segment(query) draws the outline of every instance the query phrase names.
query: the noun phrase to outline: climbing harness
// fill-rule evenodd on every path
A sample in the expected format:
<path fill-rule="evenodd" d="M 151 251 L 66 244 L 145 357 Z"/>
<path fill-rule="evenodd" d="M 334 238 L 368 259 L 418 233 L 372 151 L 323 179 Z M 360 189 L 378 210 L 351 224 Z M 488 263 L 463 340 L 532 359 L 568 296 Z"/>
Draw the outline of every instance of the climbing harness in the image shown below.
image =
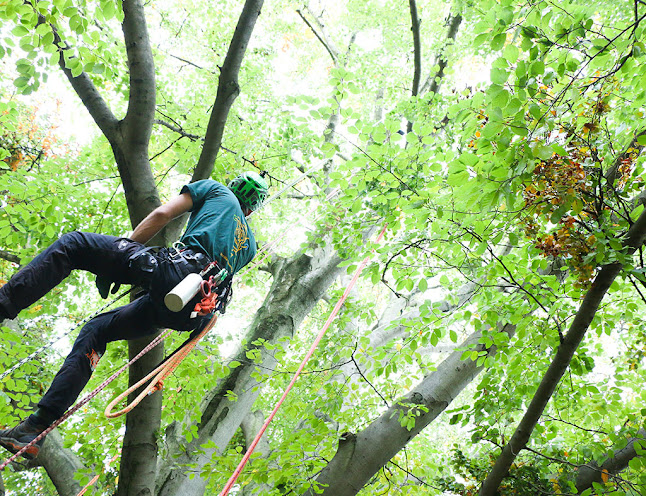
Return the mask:
<path fill-rule="evenodd" d="M 216 262 L 210 262 L 201 272 L 189 274 L 164 296 L 164 303 L 168 309 L 174 312 L 180 311 L 201 292 L 202 298 L 196 305 L 189 317 L 205 316 L 216 310 L 224 315 L 226 307 L 232 296 L 231 286 L 232 282 L 232 277 L 226 269 L 220 269 L 216 275 L 211 274 L 220 268 Z"/>
<path fill-rule="evenodd" d="M 338 313 L 341 307 L 346 300 L 357 281 L 359 276 L 369 261 L 370 257 L 365 257 L 354 273 L 343 294 L 336 304 L 332 311 L 313 343 L 287 387 L 254 439 L 237 467 L 221 492 L 218 496 L 226 496 L 233 486 L 261 438 L 298 378 L 328 329 Z M 375 242 L 379 243 L 383 238 L 387 226 L 385 224 Z"/>
<path fill-rule="evenodd" d="M 205 317 L 212 314 L 212 318 L 204 325 L 194 330 L 186 341 L 165 359 L 153 370 L 135 384 L 119 395 L 108 405 L 105 411 L 105 416 L 109 418 L 115 418 L 129 412 L 147 396 L 163 388 L 164 381 L 179 365 L 206 333 L 213 328 L 217 320 L 217 311 L 223 314 L 231 295 L 231 277 L 225 269 L 221 269 L 217 275 L 210 275 L 206 280 L 202 278 L 218 268 L 217 263 L 211 262 L 198 274 L 190 274 L 173 289 L 167 296 L 174 294 L 184 302 L 179 309 L 173 311 L 179 311 L 201 291 L 202 299 L 194 307 L 192 317 L 200 316 Z M 112 409 L 130 394 L 141 388 L 144 384 L 148 384 L 134 400 L 121 410 L 113 413 Z M 197 278 L 200 282 L 197 290 L 187 290 L 183 287 L 193 285 Z"/>

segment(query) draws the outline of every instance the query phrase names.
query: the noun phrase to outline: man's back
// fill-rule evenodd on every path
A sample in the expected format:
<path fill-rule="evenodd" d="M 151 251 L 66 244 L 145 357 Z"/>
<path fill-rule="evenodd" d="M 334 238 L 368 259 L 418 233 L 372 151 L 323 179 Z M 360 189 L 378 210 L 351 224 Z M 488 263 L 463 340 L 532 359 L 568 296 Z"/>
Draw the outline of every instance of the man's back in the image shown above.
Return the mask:
<path fill-rule="evenodd" d="M 201 180 L 185 186 L 180 193 L 190 193 L 193 202 L 193 206 L 186 230 L 180 241 L 187 246 L 195 248 L 205 253 L 231 274 L 234 274 L 250 262 L 256 254 L 256 241 L 237 198 L 229 188 L 214 180 Z"/>

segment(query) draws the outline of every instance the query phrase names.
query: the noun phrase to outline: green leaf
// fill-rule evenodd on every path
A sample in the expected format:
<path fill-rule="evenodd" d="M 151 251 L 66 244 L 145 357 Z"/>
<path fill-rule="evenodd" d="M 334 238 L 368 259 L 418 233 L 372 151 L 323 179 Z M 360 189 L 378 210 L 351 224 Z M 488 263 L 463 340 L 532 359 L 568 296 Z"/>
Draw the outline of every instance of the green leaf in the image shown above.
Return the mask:
<path fill-rule="evenodd" d="M 492 50 L 499 50 L 503 47 L 506 40 L 507 35 L 506 32 L 504 32 L 497 35 L 493 38 L 491 42 L 491 46 Z"/>
<path fill-rule="evenodd" d="M 534 76 L 543 74 L 545 71 L 545 65 L 543 61 L 539 60 L 537 60 L 530 65 L 530 69 L 529 71 L 530 75 Z"/>
<path fill-rule="evenodd" d="M 109 20 L 113 18 L 114 17 L 116 13 L 116 9 L 115 5 L 112 1 L 108 1 L 106 2 L 102 2 L 102 13 L 105 20 Z"/>
<path fill-rule="evenodd" d="M 536 146 L 533 150 L 533 152 L 534 156 L 542 160 L 547 160 L 551 158 L 553 154 L 553 151 L 551 147 L 540 144 Z"/>
<path fill-rule="evenodd" d="M 29 82 L 29 78 L 25 77 L 17 77 L 19 78 L 15 79 L 13 84 L 17 87 L 20 88 L 24 88 Z"/>
<path fill-rule="evenodd" d="M 21 25 L 16 25 L 18 26 L 15 26 L 11 32 L 11 33 L 17 37 L 22 37 L 30 34 L 30 33 L 29 29 Z"/>
<path fill-rule="evenodd" d="M 512 44 L 508 44 L 504 49 L 503 51 L 503 55 L 507 61 L 511 63 L 515 63 L 518 59 L 519 55 L 519 51 L 518 47 Z"/>
<path fill-rule="evenodd" d="M 476 37 L 473 42 L 473 46 L 477 48 L 481 45 L 488 39 L 490 35 L 488 33 L 484 33 L 477 36 Z"/>
<path fill-rule="evenodd" d="M 503 85 L 507 80 L 510 74 L 506 70 L 497 68 L 492 68 L 490 72 L 490 77 L 492 82 L 496 84 Z"/>

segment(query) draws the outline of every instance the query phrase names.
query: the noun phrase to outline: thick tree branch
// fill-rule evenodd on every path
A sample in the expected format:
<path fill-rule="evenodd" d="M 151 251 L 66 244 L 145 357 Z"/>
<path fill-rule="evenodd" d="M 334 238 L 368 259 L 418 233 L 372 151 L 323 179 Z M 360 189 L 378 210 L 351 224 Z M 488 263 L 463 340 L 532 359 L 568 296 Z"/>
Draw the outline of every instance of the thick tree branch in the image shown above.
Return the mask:
<path fill-rule="evenodd" d="M 564 337 L 527 410 L 509 442 L 505 445 L 495 464 L 480 489 L 480 496 L 491 496 L 495 495 L 502 480 L 507 474 L 512 463 L 527 443 L 548 402 L 569 365 L 578 347 L 591 323 L 600 304 L 611 284 L 619 274 L 623 266 L 621 263 L 616 262 L 602 267 L 594 281 L 593 285 L 584 298 L 567 333 Z M 646 211 L 644 211 L 628 231 L 624 243 L 627 255 L 634 253 L 638 247 L 643 244 L 646 237 Z"/>
<path fill-rule="evenodd" d="M 417 8 L 415 0 L 409 0 L 411 19 L 411 30 L 413 34 L 414 56 L 414 73 L 412 85 L 412 95 L 414 98 L 418 94 L 421 77 L 421 52 L 420 29 L 420 21 L 418 15 Z"/>
<path fill-rule="evenodd" d="M 30 466 L 42 466 L 46 471 L 56 489 L 59 496 L 76 496 L 81 489 L 78 481 L 74 479 L 75 473 L 84 468 L 79 458 L 69 449 L 63 448 L 63 441 L 59 432 L 55 429 L 48 435 L 39 455 L 34 461 L 30 463 Z"/>
<path fill-rule="evenodd" d="M 205 137 L 205 142 L 199 160 L 192 177 L 192 181 L 208 178 L 212 172 L 217 155 L 221 145 L 226 122 L 230 109 L 239 93 L 238 74 L 251 36 L 263 4 L 263 0 L 246 0 L 225 59 L 221 68 L 216 97 Z"/>
<path fill-rule="evenodd" d="M 147 153 L 152 127 L 156 102 L 155 71 L 153 56 L 148 35 L 143 5 L 140 0 L 123 0 L 124 19 L 122 25 L 126 50 L 129 73 L 129 97 L 128 108 L 124 119 L 125 133 L 124 137 L 130 150 L 138 154 L 143 152 Z"/>
<path fill-rule="evenodd" d="M 627 468 L 630 461 L 634 458 L 638 456 L 634 444 L 639 441 L 643 443 L 646 439 L 646 430 L 640 429 L 637 437 L 631 438 L 624 447 L 615 451 L 612 456 L 605 460 L 600 466 L 594 461 L 580 467 L 577 473 L 575 485 L 578 493 L 581 493 L 592 486 L 593 482 L 602 483 L 603 481 L 602 476 L 604 473 L 611 476 L 616 474 Z"/>
<path fill-rule="evenodd" d="M 474 378 L 484 368 L 472 360 L 461 360 L 464 350 L 478 351 L 483 354 L 493 355 L 496 351 L 495 345 L 488 349 L 480 343 L 482 335 L 481 331 L 476 331 L 463 342 L 458 351 L 454 352 L 441 363 L 435 371 L 426 377 L 413 389 L 389 408 L 366 428 L 357 434 L 347 433 L 341 436 L 337 453 L 316 479 L 322 492 L 306 491 L 303 496 L 313 496 L 318 493 L 327 496 L 353 496 L 396 454 L 440 414 Z M 402 424 L 401 418 L 411 415 L 416 419 L 412 428 Z M 515 331 L 515 326 L 509 324 L 501 327 L 500 331 L 512 335 Z"/>

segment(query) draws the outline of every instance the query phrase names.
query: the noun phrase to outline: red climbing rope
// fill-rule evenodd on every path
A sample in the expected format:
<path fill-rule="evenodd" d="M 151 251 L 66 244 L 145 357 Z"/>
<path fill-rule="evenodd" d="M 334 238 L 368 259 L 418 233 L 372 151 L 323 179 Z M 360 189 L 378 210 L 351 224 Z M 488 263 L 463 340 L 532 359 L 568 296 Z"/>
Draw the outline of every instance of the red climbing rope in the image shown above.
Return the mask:
<path fill-rule="evenodd" d="M 105 466 L 101 471 L 94 476 L 81 490 L 77 495 L 78 496 L 82 496 L 86 493 L 89 488 L 97 482 L 100 477 L 101 473 L 105 472 Z M 118 450 L 120 451 L 112 457 L 108 463 L 108 466 L 116 461 L 116 460 L 120 455 L 122 450 Z"/>
<path fill-rule="evenodd" d="M 60 418 L 53 423 L 32 441 L 11 457 L 0 464 L 0 472 L 9 464 L 24 453 L 27 449 L 43 438 L 59 425 L 67 419 L 101 392 L 110 383 L 120 376 L 120 375 L 143 355 L 158 345 L 172 330 L 168 329 L 159 335 L 124 366 L 103 382 L 93 391 L 87 395 L 73 406 Z"/>
<path fill-rule="evenodd" d="M 226 496 L 233 486 L 268 426 L 271 422 L 309 360 L 345 301 L 349 295 L 359 276 L 371 257 L 366 257 L 361 263 L 346 288 L 342 296 L 337 303 L 331 313 L 324 325 L 315 339 L 310 349 L 304 358 L 289 384 L 247 450 L 244 456 L 219 495 L 220 496 Z M 385 225 L 376 240 L 377 244 L 381 241 L 385 233 L 386 227 Z"/>

